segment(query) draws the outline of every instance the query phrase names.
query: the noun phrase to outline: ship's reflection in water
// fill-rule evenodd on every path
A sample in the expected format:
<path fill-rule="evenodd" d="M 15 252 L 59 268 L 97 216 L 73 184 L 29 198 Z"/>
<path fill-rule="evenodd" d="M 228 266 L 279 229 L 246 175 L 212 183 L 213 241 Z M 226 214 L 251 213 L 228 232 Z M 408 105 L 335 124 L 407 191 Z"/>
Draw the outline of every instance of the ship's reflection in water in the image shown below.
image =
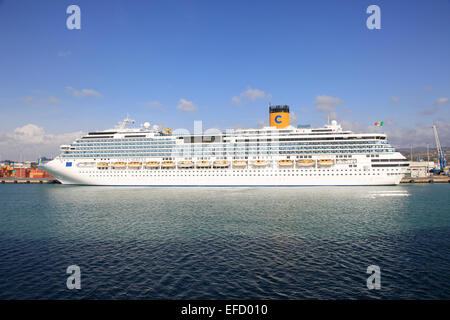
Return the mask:
<path fill-rule="evenodd" d="M 1 247 L 5 248 L 0 265 L 1 269 L 0 296 L 4 298 L 67 298 L 234 299 L 371 298 L 448 298 L 449 268 L 450 219 L 448 214 L 450 185 L 427 186 L 259 188 L 179 188 L 44 186 L 3 186 L 6 212 L 0 216 Z M 72 263 L 81 266 L 83 286 L 78 292 L 68 291 L 65 286 L 65 268 Z M 369 291 L 366 286 L 366 267 L 373 264 L 380 266 L 382 274 L 382 289 Z M 28 196 L 18 202 L 19 195 L 26 191 Z"/>

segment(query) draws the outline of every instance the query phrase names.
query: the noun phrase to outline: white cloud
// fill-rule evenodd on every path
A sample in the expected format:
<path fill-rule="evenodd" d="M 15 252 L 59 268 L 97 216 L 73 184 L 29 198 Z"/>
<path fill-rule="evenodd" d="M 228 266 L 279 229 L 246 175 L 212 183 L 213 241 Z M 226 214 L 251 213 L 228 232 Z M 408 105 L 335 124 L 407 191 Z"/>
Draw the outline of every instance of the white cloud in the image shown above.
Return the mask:
<path fill-rule="evenodd" d="M 46 100 L 49 104 L 57 104 L 61 103 L 61 101 L 55 97 L 51 96 Z"/>
<path fill-rule="evenodd" d="M 252 89 L 250 88 L 246 91 L 245 91 L 244 95 L 248 97 L 251 101 L 254 101 L 258 99 L 262 99 L 266 97 L 266 93 L 264 91 L 256 89 Z"/>
<path fill-rule="evenodd" d="M 342 103 L 342 100 L 339 98 L 334 98 L 336 97 L 317 95 L 315 101 L 316 109 L 323 112 L 330 112 L 335 110 L 336 106 Z"/>
<path fill-rule="evenodd" d="M 391 101 L 394 103 L 398 103 L 400 100 L 398 97 L 394 96 L 391 98 Z"/>
<path fill-rule="evenodd" d="M 420 113 L 423 115 L 431 115 L 435 114 L 438 110 L 439 109 L 437 105 L 433 105 L 429 107 Z"/>
<path fill-rule="evenodd" d="M 268 124 L 267 120 L 261 120 L 257 122 L 257 128 L 261 128 L 267 126 Z"/>
<path fill-rule="evenodd" d="M 298 119 L 298 118 L 294 112 L 295 111 L 290 111 L 289 116 L 290 124 L 294 124 L 297 123 Z"/>
<path fill-rule="evenodd" d="M 51 96 L 48 98 L 36 98 L 32 96 L 28 96 L 20 98 L 21 101 L 26 103 L 29 104 L 35 103 L 44 104 L 52 104 L 50 105 L 60 104 L 61 102 L 59 99 L 53 96 Z"/>
<path fill-rule="evenodd" d="M 420 113 L 423 115 L 432 115 L 438 112 L 441 105 L 446 104 L 449 102 L 449 99 L 445 97 L 441 98 L 438 98 L 432 105 Z"/>
<path fill-rule="evenodd" d="M 246 100 L 254 101 L 258 99 L 269 99 L 269 101 L 272 97 L 273 96 L 269 93 L 265 93 L 264 91 L 257 89 L 253 89 L 249 87 L 246 91 L 242 92 L 239 96 L 236 96 L 232 97 L 232 103 L 235 104 L 239 104 Z"/>
<path fill-rule="evenodd" d="M 151 108 L 161 108 L 163 107 L 162 103 L 161 103 L 158 101 L 149 101 L 144 103 L 144 106 Z"/>
<path fill-rule="evenodd" d="M 58 54 L 59 57 L 65 57 L 71 55 L 71 51 L 59 51 Z"/>
<path fill-rule="evenodd" d="M 24 160 L 35 160 L 40 156 L 55 156 L 59 154 L 59 146 L 62 144 L 68 144 L 83 135 L 83 131 L 59 134 L 46 133 L 44 129 L 34 124 L 28 124 L 17 128 L 10 132 L 0 132 L 0 152 L 2 159 L 20 160 L 20 157 L 25 157 Z"/>
<path fill-rule="evenodd" d="M 433 105 L 437 106 L 448 103 L 449 101 L 450 100 L 446 97 L 442 97 L 444 98 L 439 98 L 435 101 Z"/>
<path fill-rule="evenodd" d="M 196 106 L 190 101 L 186 100 L 182 98 L 181 98 L 177 107 L 178 110 L 185 112 L 192 112 L 197 110 L 197 106 Z"/>
<path fill-rule="evenodd" d="M 234 104 L 238 104 L 242 101 L 241 100 L 239 97 L 235 96 L 233 97 L 232 98 L 232 103 Z"/>
<path fill-rule="evenodd" d="M 85 97 L 89 96 L 102 97 L 102 94 L 92 89 L 85 89 L 77 90 L 69 86 L 66 86 L 66 88 L 73 96 L 78 97 Z"/>
<path fill-rule="evenodd" d="M 315 102 L 316 110 L 323 113 L 327 118 L 328 116 L 332 119 L 337 119 L 338 115 L 337 114 L 336 107 L 342 103 L 342 100 L 339 98 L 329 96 L 321 95 L 317 95 L 315 99 Z"/>
<path fill-rule="evenodd" d="M 342 106 L 341 108 L 343 112 L 350 114 L 354 113 L 353 112 L 351 109 L 346 106 Z"/>
<path fill-rule="evenodd" d="M 425 86 L 425 90 L 430 91 L 432 91 L 434 89 L 430 86 Z"/>
<path fill-rule="evenodd" d="M 29 104 L 35 101 L 35 98 L 31 96 L 28 96 L 20 98 L 21 101 Z"/>
<path fill-rule="evenodd" d="M 27 124 L 27 125 L 15 129 L 12 134 L 9 135 L 10 138 L 15 141 L 19 143 L 27 144 L 31 144 L 42 143 L 45 134 L 44 129 L 33 124 Z"/>

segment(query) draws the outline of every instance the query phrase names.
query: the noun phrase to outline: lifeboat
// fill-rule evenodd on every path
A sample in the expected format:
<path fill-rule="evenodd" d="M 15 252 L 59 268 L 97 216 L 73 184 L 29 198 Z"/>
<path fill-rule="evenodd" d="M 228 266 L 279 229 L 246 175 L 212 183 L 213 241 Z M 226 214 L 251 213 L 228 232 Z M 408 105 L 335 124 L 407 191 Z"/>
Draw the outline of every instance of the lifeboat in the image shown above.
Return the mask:
<path fill-rule="evenodd" d="M 315 165 L 315 161 L 311 159 L 300 159 L 296 161 L 296 165 L 300 167 L 311 167 Z"/>
<path fill-rule="evenodd" d="M 330 166 L 334 165 L 334 161 L 331 159 L 319 159 L 318 162 L 318 166 Z"/>
<path fill-rule="evenodd" d="M 142 166 L 142 163 L 140 162 L 129 162 L 128 165 L 129 168 L 137 168 Z"/>
<path fill-rule="evenodd" d="M 268 164 L 268 162 L 264 160 L 257 160 L 253 162 L 252 165 L 256 167 L 266 167 Z"/>
<path fill-rule="evenodd" d="M 158 168 L 160 163 L 156 161 L 150 161 L 152 162 L 147 162 L 145 165 L 146 168 Z"/>
<path fill-rule="evenodd" d="M 233 162 L 233 167 L 239 168 L 246 167 L 247 165 L 247 161 L 240 161 L 238 160 Z"/>
<path fill-rule="evenodd" d="M 178 167 L 181 168 L 192 168 L 194 165 L 192 161 L 181 161 L 179 162 L 178 163 Z"/>
<path fill-rule="evenodd" d="M 126 163 L 124 162 L 114 162 L 112 165 L 113 168 L 124 168 L 126 167 Z"/>
<path fill-rule="evenodd" d="M 164 168 L 171 168 L 175 167 L 175 163 L 172 161 L 163 161 L 161 166 Z"/>
<path fill-rule="evenodd" d="M 198 168 L 202 168 L 211 167 L 211 163 L 208 161 L 200 161 L 196 163 L 196 165 Z"/>
<path fill-rule="evenodd" d="M 105 162 L 101 162 L 97 164 L 97 167 L 100 168 L 107 168 L 109 167 L 109 163 Z"/>
<path fill-rule="evenodd" d="M 279 160 L 278 163 L 280 167 L 291 167 L 293 165 L 293 161 L 291 160 Z"/>
<path fill-rule="evenodd" d="M 97 162 L 83 162 L 76 165 L 79 166 L 77 167 L 84 168 L 95 167 L 96 163 Z"/>
<path fill-rule="evenodd" d="M 230 165 L 229 161 L 223 160 L 217 160 L 219 161 L 214 161 L 213 166 L 216 167 L 220 168 L 227 167 Z"/>

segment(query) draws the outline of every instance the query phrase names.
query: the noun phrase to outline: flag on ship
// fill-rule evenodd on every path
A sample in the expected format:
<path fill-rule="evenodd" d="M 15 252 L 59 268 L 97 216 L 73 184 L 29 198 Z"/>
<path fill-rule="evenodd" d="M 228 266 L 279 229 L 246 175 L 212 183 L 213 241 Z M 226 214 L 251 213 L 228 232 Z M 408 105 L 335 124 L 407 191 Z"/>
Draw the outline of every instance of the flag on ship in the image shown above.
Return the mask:
<path fill-rule="evenodd" d="M 383 126 L 384 121 L 383 123 L 383 121 L 379 122 L 375 122 L 375 126 Z"/>

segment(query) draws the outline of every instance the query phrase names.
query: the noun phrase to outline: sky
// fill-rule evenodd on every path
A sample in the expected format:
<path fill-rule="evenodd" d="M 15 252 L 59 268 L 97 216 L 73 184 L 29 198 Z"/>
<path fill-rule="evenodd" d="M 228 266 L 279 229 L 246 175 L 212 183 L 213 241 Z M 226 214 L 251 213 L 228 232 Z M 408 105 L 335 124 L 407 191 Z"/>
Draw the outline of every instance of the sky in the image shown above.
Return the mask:
<path fill-rule="evenodd" d="M 450 0 L 416 1 L 336 1 L 241 1 L 187 0 L 165 1 L 75 0 L 34 1 L 0 0 L 0 159 L 26 160 L 44 156 L 56 156 L 59 152 L 59 145 L 69 143 L 86 132 L 111 128 L 128 114 L 139 125 L 146 122 L 172 128 L 185 128 L 192 131 L 194 120 L 203 120 L 203 128 L 221 128 L 260 127 L 268 124 L 268 104 L 286 104 L 290 106 L 292 123 L 322 126 L 330 115 L 349 130 L 387 133 L 392 144 L 397 147 L 435 145 L 431 125 L 437 124 L 442 146 L 450 146 Z M 65 11 L 73 3 L 80 8 L 81 29 L 68 29 L 66 22 L 70 15 Z M 365 12 L 370 5 L 378 5 L 381 12 L 380 29 L 369 29 L 365 23 L 371 14 Z M 378 121 L 384 121 L 382 129 L 373 125 Z"/>

